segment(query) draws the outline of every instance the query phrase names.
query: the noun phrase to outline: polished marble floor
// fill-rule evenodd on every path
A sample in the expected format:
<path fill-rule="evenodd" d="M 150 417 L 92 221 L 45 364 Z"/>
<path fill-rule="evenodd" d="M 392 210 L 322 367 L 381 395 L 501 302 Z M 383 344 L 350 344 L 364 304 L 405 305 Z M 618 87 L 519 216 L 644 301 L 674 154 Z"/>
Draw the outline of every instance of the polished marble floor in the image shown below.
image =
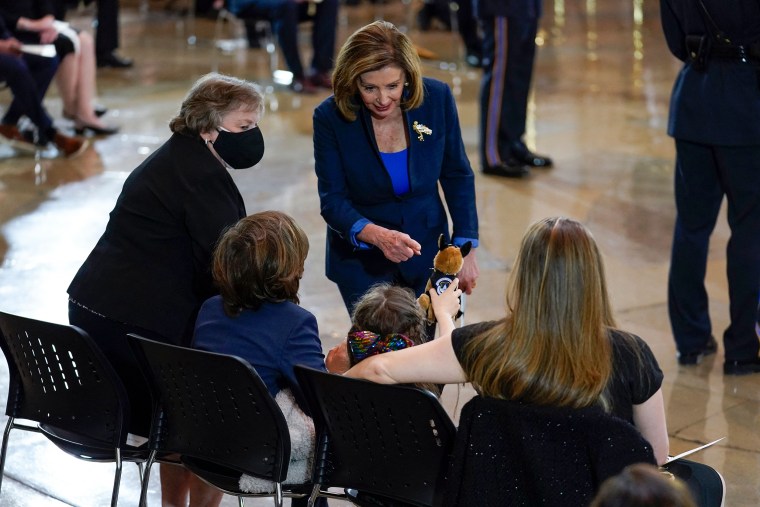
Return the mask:
<path fill-rule="evenodd" d="M 560 214 L 578 218 L 591 228 L 604 253 L 616 316 L 622 326 L 640 335 L 651 345 L 665 373 L 664 388 L 671 448 L 674 454 L 724 436 L 723 441 L 693 457 L 718 469 L 727 479 L 727 506 L 760 506 L 760 376 L 723 377 L 722 351 L 696 367 L 678 367 L 666 311 L 666 279 L 674 211 L 672 191 L 674 143 L 665 135 L 670 88 L 680 65 L 668 52 L 660 31 L 657 0 L 547 0 L 541 26 L 527 141 L 539 151 L 554 156 L 556 168 L 536 171 L 523 181 L 503 180 L 476 174 L 477 202 L 481 226 L 480 279 L 476 292 L 466 301 L 466 321 L 472 322 L 501 316 L 504 305 L 504 284 L 525 227 L 537 218 Z M 120 135 L 92 139 L 92 147 L 76 160 L 20 158 L 0 145 L 0 309 L 41 319 L 66 322 L 66 285 L 101 233 L 124 179 L 133 168 L 168 137 L 167 123 L 191 82 L 212 69 L 258 81 L 268 90 L 268 112 L 261 125 L 268 145 L 264 161 L 254 170 L 233 173 L 251 212 L 274 208 L 290 212 L 306 229 L 312 246 L 301 291 L 302 304 L 317 316 L 326 349 L 341 340 L 349 324 L 336 289 L 323 275 L 325 227 L 319 213 L 312 154 L 311 111 L 325 95 L 299 96 L 273 83 L 266 54 L 260 50 L 217 51 L 213 45 L 214 22 L 197 18 L 194 28 L 158 1 L 122 1 L 122 53 L 136 59 L 132 70 L 98 70 L 100 101 L 111 109 L 106 119 L 123 126 Z M 36 436 L 17 433 L 12 438 L 0 506 L 107 505 L 112 465 L 82 463 L 67 457 Z M 456 93 L 466 148 L 477 171 L 477 102 L 479 73 L 463 66 L 457 39 L 444 32 L 421 33 L 410 25 L 410 34 L 419 45 L 434 50 L 441 61 L 426 61 L 427 74 L 449 82 Z M 716 336 L 727 324 L 727 283 L 725 279 L 725 247 L 729 232 L 723 218 L 713 235 L 707 281 Z M 380 9 L 369 4 L 341 9 L 339 40 L 377 15 L 408 26 L 407 4 L 393 0 Z M 137 474 L 127 465 L 122 483 L 121 505 L 137 505 Z M 453 416 L 472 391 L 447 388 L 443 401 Z M 60 119 L 61 104 L 52 88 L 46 105 Z M 7 391 L 5 363 L 0 360 L 0 390 Z M 154 477 L 150 505 L 160 504 Z M 87 10 L 71 18 L 78 24 L 88 21 Z M 192 33 L 198 37 L 194 47 L 185 42 Z M 9 93 L 2 91 L 0 104 L 7 105 Z M 268 501 L 248 501 L 248 505 L 269 505 Z M 236 505 L 228 496 L 223 505 Z"/>

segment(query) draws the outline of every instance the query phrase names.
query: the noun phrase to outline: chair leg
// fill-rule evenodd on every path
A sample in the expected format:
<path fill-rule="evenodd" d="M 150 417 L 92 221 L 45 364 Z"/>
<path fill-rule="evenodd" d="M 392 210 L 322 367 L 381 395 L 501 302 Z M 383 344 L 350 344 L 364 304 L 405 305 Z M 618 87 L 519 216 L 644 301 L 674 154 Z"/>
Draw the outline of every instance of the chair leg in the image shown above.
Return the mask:
<path fill-rule="evenodd" d="M 319 484 L 314 484 L 312 491 L 308 500 L 307 507 L 313 507 L 316 500 L 319 496 L 320 489 L 321 485 Z"/>
<path fill-rule="evenodd" d="M 145 465 L 145 470 L 143 471 L 142 478 L 141 491 L 139 503 L 139 507 L 147 507 L 147 495 L 148 491 L 151 468 L 154 462 L 157 455 L 157 450 L 152 450 L 149 455 L 149 457 Z"/>
<path fill-rule="evenodd" d="M 122 469 L 122 460 L 120 450 L 118 447 L 115 450 L 116 471 L 115 472 L 114 484 L 112 496 L 111 507 L 117 507 Z"/>
<path fill-rule="evenodd" d="M 282 484 L 278 482 L 275 486 L 275 503 L 276 507 L 282 507 L 283 503 L 283 495 Z"/>
<path fill-rule="evenodd" d="M 6 426 L 3 437 L 2 446 L 0 453 L 0 491 L 2 486 L 2 481 L 4 474 L 4 467 L 6 458 L 7 448 L 9 437 L 10 432 L 13 427 L 14 419 L 13 417 L 9 417 Z"/>
<path fill-rule="evenodd" d="M 142 490 L 142 486 L 144 481 L 144 463 L 140 462 L 135 462 L 138 468 L 139 477 L 141 488 Z"/>

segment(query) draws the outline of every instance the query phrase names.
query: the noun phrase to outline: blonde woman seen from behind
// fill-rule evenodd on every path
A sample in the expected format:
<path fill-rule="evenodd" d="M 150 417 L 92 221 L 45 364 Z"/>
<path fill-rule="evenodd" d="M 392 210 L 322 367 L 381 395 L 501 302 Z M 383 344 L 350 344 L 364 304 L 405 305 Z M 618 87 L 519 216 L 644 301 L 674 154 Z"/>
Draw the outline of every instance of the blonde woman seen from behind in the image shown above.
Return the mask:
<path fill-rule="evenodd" d="M 662 464 L 667 459 L 668 441 L 661 384 L 663 375 L 650 349 L 641 338 L 616 328 L 611 312 L 601 255 L 590 232 L 576 220 L 560 217 L 542 219 L 531 225 L 523 238 L 508 285 L 507 313 L 501 320 L 470 325 L 428 343 L 394 353 L 370 357 L 349 370 L 345 375 L 386 383 L 456 383 L 470 381 L 482 396 L 547 406 L 580 408 L 599 404 L 610 413 L 632 423 L 652 445 L 657 463 Z"/>

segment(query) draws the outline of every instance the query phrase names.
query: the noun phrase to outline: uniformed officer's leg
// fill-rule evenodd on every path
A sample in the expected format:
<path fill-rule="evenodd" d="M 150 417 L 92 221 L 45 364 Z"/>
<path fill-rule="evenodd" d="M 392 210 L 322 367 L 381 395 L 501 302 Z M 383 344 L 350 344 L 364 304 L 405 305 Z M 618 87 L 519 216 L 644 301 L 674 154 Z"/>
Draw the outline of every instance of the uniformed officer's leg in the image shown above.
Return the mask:
<path fill-rule="evenodd" d="M 483 18 L 484 37 L 483 46 L 483 56 L 484 72 L 481 85 L 480 106 L 481 110 L 480 141 L 481 161 L 482 171 L 487 174 L 508 177 L 521 177 L 528 173 L 528 169 L 523 163 L 510 159 L 508 141 L 505 137 L 504 110 L 512 106 L 505 95 L 506 77 L 508 66 L 509 34 L 507 17 Z"/>
<path fill-rule="evenodd" d="M 723 147 L 716 149 L 717 158 L 728 201 L 728 222 L 732 233 L 727 248 L 727 271 L 729 287 L 731 322 L 724 335 L 726 361 L 749 361 L 757 358 L 760 347 L 755 329 L 757 322 L 757 305 L 760 294 L 760 146 L 752 147 Z"/>
<path fill-rule="evenodd" d="M 483 52 L 484 71 L 481 84 L 480 99 L 480 135 L 481 161 L 483 169 L 500 164 L 502 160 L 499 150 L 499 136 L 507 60 L 507 17 L 498 17 L 496 18 L 484 18 L 482 26 L 484 35 Z"/>
<path fill-rule="evenodd" d="M 676 139 L 677 156 L 674 181 L 677 213 L 673 239 L 668 286 L 668 303 L 671 326 L 680 356 L 678 360 L 683 363 L 688 356 L 702 351 L 711 338 L 711 325 L 708 309 L 708 298 L 704 283 L 707 261 L 709 239 L 715 225 L 722 200 L 723 192 L 713 151 L 710 147 Z"/>
<path fill-rule="evenodd" d="M 538 18 L 518 18 L 508 17 L 508 50 L 504 92 L 502 103 L 502 117 L 500 138 L 507 146 L 502 147 L 502 153 L 506 156 L 510 155 L 511 147 L 517 142 L 521 142 L 526 128 L 527 108 L 536 50 L 535 41 L 538 23 Z"/>

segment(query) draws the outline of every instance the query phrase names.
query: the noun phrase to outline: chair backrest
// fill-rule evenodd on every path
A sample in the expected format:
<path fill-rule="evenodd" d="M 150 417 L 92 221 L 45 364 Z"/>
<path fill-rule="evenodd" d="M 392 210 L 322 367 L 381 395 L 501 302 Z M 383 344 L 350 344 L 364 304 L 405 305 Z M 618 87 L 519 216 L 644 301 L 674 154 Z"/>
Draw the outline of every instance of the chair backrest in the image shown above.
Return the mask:
<path fill-rule="evenodd" d="M 698 507 L 722 507 L 725 502 L 725 482 L 721 474 L 709 465 L 685 459 L 679 459 L 666 464 L 662 468 L 670 472 L 686 483 L 694 498 Z"/>
<path fill-rule="evenodd" d="M 264 383 L 249 363 L 239 357 L 209 352 L 157 342 L 134 335 L 127 336 L 149 385 L 154 404 L 154 413 L 149 446 L 158 452 L 176 453 L 210 462 L 274 482 L 283 482 L 287 474 L 290 452 L 290 438 L 285 418 Z"/>
<path fill-rule="evenodd" d="M 651 446 L 630 423 L 605 413 L 597 407 L 579 409 L 538 406 L 477 396 L 463 406 L 451 468 L 447 477 L 444 505 L 457 507 L 491 505 L 536 505 L 549 506 L 588 505 L 598 488 L 605 479 L 618 473 L 627 465 L 640 462 L 655 463 Z"/>
<path fill-rule="evenodd" d="M 26 419 L 45 424 L 104 443 L 104 447 L 114 448 L 123 445 L 127 436 L 126 422 L 129 416 L 129 402 L 123 385 L 108 361 L 94 342 L 83 330 L 73 326 L 40 321 L 0 312 L 0 345 L 8 361 L 10 382 L 6 413 L 10 417 Z"/>
<path fill-rule="evenodd" d="M 413 387 L 378 384 L 331 374 L 301 366 L 295 366 L 295 373 L 309 403 L 318 433 L 318 446 L 314 482 L 329 487 L 344 487 L 382 496 L 413 505 L 427 506 L 436 505 L 453 444 L 456 428 L 436 397 L 429 392 Z"/>

